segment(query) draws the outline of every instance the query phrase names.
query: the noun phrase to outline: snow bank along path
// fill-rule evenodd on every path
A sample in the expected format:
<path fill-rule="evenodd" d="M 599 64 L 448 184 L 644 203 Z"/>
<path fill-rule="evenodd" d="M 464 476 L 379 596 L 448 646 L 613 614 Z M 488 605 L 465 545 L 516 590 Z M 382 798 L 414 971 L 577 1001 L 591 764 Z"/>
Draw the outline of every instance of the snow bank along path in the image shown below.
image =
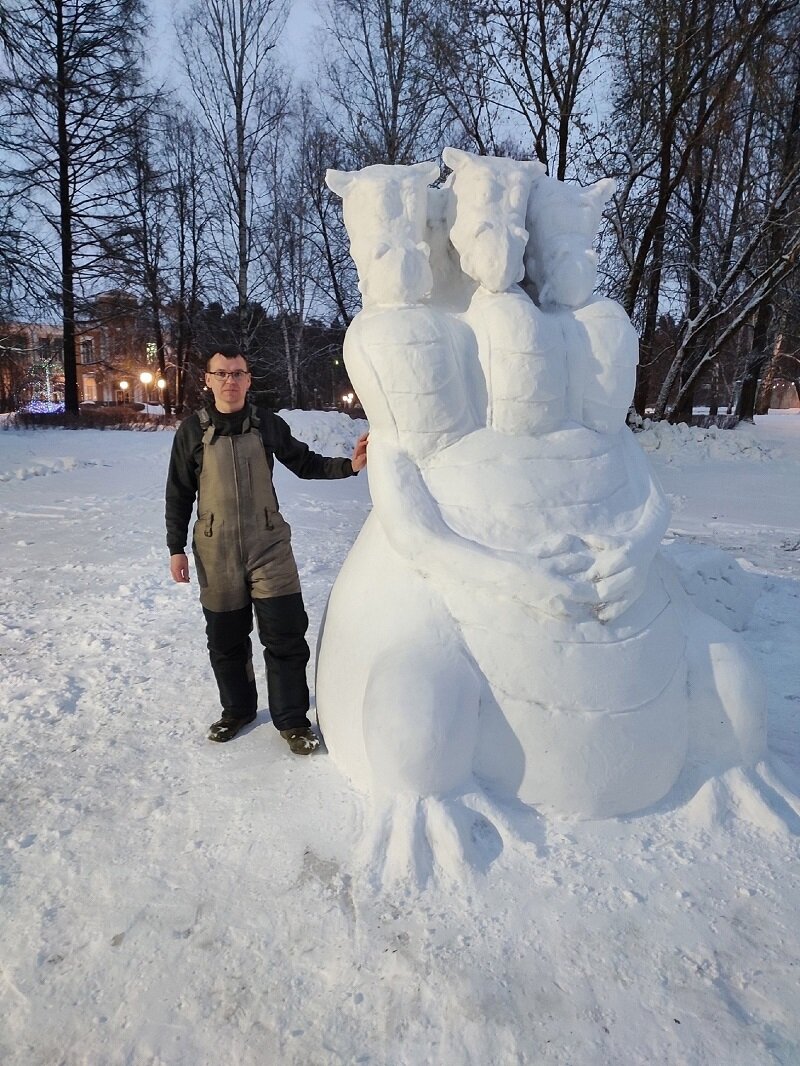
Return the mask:
<path fill-rule="evenodd" d="M 505 847 L 493 832 L 475 827 L 485 871 L 461 886 L 431 881 L 419 898 L 370 893 L 352 852 L 364 816 L 361 803 L 325 756 L 293 761 L 263 713 L 248 733 L 222 749 L 204 741 L 217 704 L 205 653 L 196 590 L 170 584 L 164 548 L 162 490 L 171 434 L 45 431 L 0 433 L 0 545 L 4 562 L 0 618 L 1 830 L 0 1062 L 11 1064 L 207 1064 L 534 1064 L 796 1064 L 800 1059 L 798 1017 L 798 813 L 775 793 L 726 780 L 693 795 L 688 779 L 655 811 L 608 822 L 549 821 L 521 808 L 509 813 L 522 846 Z M 770 746 L 788 773 L 800 777 L 800 500 L 800 418 L 787 415 L 758 420 L 759 456 L 714 454 L 701 442 L 684 441 L 650 452 L 674 508 L 668 550 L 705 608 L 734 620 L 769 678 Z M 331 583 L 370 506 L 366 478 L 305 484 L 279 470 L 277 489 L 293 531 L 314 639 Z M 291 414 L 293 429 L 322 451 L 345 453 L 360 427 L 333 416 Z"/>

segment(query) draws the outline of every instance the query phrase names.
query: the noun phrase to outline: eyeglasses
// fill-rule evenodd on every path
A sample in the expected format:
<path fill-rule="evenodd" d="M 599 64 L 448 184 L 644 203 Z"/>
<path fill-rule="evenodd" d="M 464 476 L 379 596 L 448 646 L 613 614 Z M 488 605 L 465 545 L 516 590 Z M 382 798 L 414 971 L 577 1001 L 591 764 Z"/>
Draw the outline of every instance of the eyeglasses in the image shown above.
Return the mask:
<path fill-rule="evenodd" d="M 222 382 L 226 379 L 230 379 L 238 383 L 243 378 L 249 376 L 249 371 L 236 370 L 231 372 L 221 371 L 208 371 L 209 376 L 215 377 L 218 381 Z"/>

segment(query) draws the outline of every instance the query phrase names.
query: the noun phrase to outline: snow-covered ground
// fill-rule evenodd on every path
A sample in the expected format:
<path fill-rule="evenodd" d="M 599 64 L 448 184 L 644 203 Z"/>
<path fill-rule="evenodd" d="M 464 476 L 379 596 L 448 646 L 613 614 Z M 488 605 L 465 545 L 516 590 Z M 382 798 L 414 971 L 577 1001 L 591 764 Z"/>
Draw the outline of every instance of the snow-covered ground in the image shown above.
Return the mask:
<path fill-rule="evenodd" d="M 797 1066 L 800 1061 L 799 805 L 743 774 L 699 789 L 685 779 L 656 810 L 607 822 L 556 820 L 520 808 L 507 811 L 517 842 L 486 830 L 480 842 L 486 868 L 464 885 L 430 882 L 420 895 L 372 891 L 354 854 L 369 812 L 323 752 L 308 760 L 291 756 L 265 715 L 229 746 L 207 743 L 204 728 L 218 715 L 195 588 L 170 583 L 164 544 L 162 490 L 172 432 L 0 431 L 0 547 L 5 565 L 0 602 L 0 843 L 0 1061 L 9 1066 L 206 1066 L 328 1066 L 508 1066 L 512 1064 Z M 769 680 L 770 749 L 777 776 L 800 788 L 800 415 L 787 411 L 727 433 L 656 427 L 639 435 L 674 505 L 667 549 L 696 600 L 739 627 Z M 280 469 L 277 490 L 293 530 L 314 643 L 329 588 L 369 508 L 368 478 L 301 483 Z M 361 426 L 341 416 L 291 413 L 294 431 L 328 454 L 347 454 Z"/>

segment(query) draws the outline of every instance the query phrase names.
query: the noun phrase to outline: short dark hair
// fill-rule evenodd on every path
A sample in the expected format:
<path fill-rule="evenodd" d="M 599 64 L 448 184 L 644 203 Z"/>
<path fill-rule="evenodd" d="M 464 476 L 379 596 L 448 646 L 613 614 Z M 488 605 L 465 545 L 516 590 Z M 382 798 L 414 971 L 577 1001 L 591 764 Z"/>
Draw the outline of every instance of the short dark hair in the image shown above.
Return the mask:
<path fill-rule="evenodd" d="M 244 360 L 249 371 L 249 364 L 246 356 L 236 348 L 232 346 L 218 346 L 209 352 L 206 362 L 206 371 L 209 371 L 210 362 L 215 356 L 219 355 L 226 359 L 233 359 L 240 358 Z"/>

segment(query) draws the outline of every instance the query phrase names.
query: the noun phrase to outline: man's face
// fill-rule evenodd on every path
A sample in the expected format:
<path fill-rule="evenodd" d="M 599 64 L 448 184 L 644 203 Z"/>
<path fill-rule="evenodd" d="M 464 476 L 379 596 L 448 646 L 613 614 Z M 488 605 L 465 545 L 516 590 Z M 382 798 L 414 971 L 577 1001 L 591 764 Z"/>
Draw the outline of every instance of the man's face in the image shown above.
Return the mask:
<path fill-rule="evenodd" d="M 251 378 L 244 359 L 240 356 L 229 358 L 216 353 L 212 358 L 205 376 L 206 385 L 212 391 L 216 408 L 222 413 L 233 413 L 240 410 L 244 407 L 246 395 L 251 383 Z M 215 375 L 223 372 L 228 376 L 223 378 Z M 231 374 L 240 374 L 233 378 Z"/>

